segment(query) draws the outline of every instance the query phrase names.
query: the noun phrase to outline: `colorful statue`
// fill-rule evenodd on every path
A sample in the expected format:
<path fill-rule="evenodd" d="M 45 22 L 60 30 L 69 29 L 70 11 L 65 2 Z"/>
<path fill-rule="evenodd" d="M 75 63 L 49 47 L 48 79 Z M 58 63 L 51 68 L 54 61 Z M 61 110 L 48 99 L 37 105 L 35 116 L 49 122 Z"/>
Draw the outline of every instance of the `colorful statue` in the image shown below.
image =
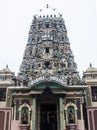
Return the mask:
<path fill-rule="evenodd" d="M 75 123 L 75 120 L 73 111 L 70 107 L 69 114 L 69 123 Z"/>
<path fill-rule="evenodd" d="M 28 124 L 28 116 L 26 112 L 24 111 L 22 115 L 22 123 L 24 124 Z"/>

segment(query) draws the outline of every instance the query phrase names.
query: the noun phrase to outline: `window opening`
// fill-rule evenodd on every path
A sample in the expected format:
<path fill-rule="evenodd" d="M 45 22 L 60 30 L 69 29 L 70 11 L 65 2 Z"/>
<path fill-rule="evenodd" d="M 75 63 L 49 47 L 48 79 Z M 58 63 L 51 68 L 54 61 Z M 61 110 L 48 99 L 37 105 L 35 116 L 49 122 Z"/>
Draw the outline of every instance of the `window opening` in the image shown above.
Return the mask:
<path fill-rule="evenodd" d="M 94 87 L 91 87 L 92 96 L 92 100 L 95 101 L 97 101 L 97 86 L 92 86 Z"/>
<path fill-rule="evenodd" d="M 48 62 L 47 60 L 45 63 L 46 68 L 49 68 L 50 64 L 49 60 Z"/>
<path fill-rule="evenodd" d="M 45 49 L 45 53 L 49 53 L 49 47 L 46 47 Z"/>
<path fill-rule="evenodd" d="M 49 23 L 45 24 L 46 28 L 49 28 L 49 24 L 47 24 Z"/>
<path fill-rule="evenodd" d="M 6 99 L 6 88 L 1 88 L 0 91 L 0 101 L 5 101 Z"/>

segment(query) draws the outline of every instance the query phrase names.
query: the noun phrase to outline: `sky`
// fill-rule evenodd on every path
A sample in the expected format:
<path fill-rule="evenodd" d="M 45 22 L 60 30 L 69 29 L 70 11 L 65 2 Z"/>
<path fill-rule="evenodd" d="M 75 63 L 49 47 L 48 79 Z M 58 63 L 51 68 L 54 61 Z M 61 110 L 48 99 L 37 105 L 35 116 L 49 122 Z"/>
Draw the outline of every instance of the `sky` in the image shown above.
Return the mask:
<path fill-rule="evenodd" d="M 47 4 L 53 8 L 54 8 L 60 13 L 61 13 L 64 19 L 67 30 L 67 34 L 70 42 L 71 51 L 72 50 L 74 55 L 74 59 L 77 64 L 77 70 L 79 71 L 80 75 L 88 68 L 90 63 L 91 63 L 93 67 L 97 67 L 97 1 L 95 0 L 1 0 L 0 3 L 0 70 L 4 68 L 5 68 L 7 64 L 11 70 L 17 75 L 18 71 L 19 73 L 19 68 L 21 64 L 24 52 L 27 42 L 28 38 L 28 34 L 33 17 L 33 15 L 37 14 L 41 8 L 42 9 Z"/>

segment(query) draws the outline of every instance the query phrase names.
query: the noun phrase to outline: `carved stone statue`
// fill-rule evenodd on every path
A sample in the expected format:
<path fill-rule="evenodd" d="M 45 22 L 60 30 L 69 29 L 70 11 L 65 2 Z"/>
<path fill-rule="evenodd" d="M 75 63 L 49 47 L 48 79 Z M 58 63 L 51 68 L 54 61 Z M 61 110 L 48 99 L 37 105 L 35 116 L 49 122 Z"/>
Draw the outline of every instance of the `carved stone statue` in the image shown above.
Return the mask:
<path fill-rule="evenodd" d="M 75 123 L 74 117 L 74 113 L 73 113 L 72 109 L 70 109 L 69 114 L 69 123 Z"/>
<path fill-rule="evenodd" d="M 22 124 L 28 124 L 28 116 L 26 112 L 23 112 L 22 117 Z"/>

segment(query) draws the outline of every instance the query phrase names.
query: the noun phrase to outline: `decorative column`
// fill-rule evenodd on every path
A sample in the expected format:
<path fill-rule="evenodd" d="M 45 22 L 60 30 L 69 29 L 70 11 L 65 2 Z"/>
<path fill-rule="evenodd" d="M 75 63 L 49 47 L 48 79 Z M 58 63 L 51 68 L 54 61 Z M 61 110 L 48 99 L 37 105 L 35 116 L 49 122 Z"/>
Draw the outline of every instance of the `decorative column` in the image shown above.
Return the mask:
<path fill-rule="evenodd" d="M 19 121 L 21 125 L 21 109 L 19 109 Z M 21 100 L 19 100 L 19 108 L 21 105 Z"/>
<path fill-rule="evenodd" d="M 16 120 L 16 100 L 14 100 L 14 120 Z"/>
<path fill-rule="evenodd" d="M 94 110 L 91 111 L 92 115 L 92 120 L 91 124 L 93 125 L 93 130 L 97 130 L 94 128 L 96 127 L 94 121 L 94 114 L 93 116 Z"/>
<path fill-rule="evenodd" d="M 32 109 L 32 130 L 36 130 L 36 100 L 37 99 L 33 98 Z"/>
<path fill-rule="evenodd" d="M 66 100 L 65 99 L 63 105 L 64 105 L 63 109 L 64 107 L 63 112 L 63 121 L 64 119 L 63 128 L 65 130 L 66 128 L 66 123 L 67 125 L 66 120 L 68 118 L 64 116 L 66 115 L 67 116 L 67 111 L 65 109 L 66 104 Z"/>
<path fill-rule="evenodd" d="M 31 109 L 30 114 L 30 119 L 29 124 L 30 122 L 30 130 L 32 130 L 32 114 L 33 110 Z M 30 108 L 33 108 L 32 107 L 32 99 L 30 99 Z"/>
<path fill-rule="evenodd" d="M 4 130 L 6 129 L 6 123 L 7 119 L 6 121 L 7 115 L 7 111 L 3 112 L 5 113 L 4 122 Z"/>
<path fill-rule="evenodd" d="M 77 107 L 75 107 L 75 123 L 77 126 L 77 119 L 78 121 L 77 116 L 77 110 L 78 112 Z M 74 103 L 77 104 L 77 100 L 75 98 Z"/>
<path fill-rule="evenodd" d="M 80 101 L 81 114 L 82 127 L 81 130 L 84 130 L 84 125 L 83 112 L 82 101 Z"/>
<path fill-rule="evenodd" d="M 60 118 L 60 130 L 63 130 L 63 105 L 62 98 L 59 98 L 59 106 Z"/>

